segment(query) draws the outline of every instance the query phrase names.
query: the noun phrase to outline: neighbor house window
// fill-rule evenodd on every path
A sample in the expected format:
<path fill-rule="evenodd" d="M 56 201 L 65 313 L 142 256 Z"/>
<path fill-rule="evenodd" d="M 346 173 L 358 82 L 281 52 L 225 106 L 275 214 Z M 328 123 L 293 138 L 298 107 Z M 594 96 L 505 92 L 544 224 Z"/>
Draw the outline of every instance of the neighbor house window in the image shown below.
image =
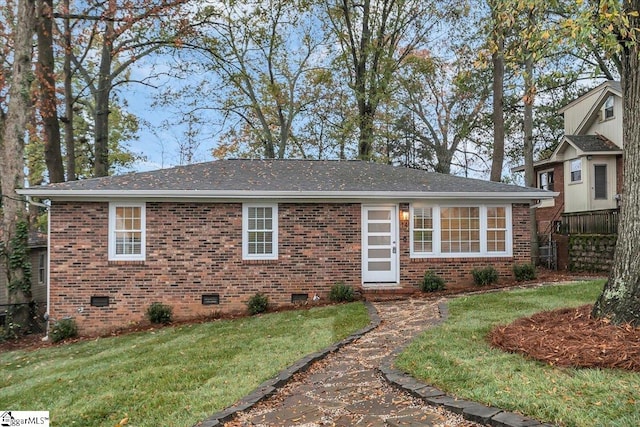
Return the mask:
<path fill-rule="evenodd" d="M 598 200 L 602 200 L 607 199 L 607 165 L 594 165 L 594 198 Z"/>
<path fill-rule="evenodd" d="M 39 254 L 38 261 L 38 283 L 42 284 L 46 282 L 46 253 L 42 252 Z"/>
<path fill-rule="evenodd" d="M 539 181 L 538 179 L 540 189 L 552 191 L 554 190 L 554 172 L 552 171 L 545 171 L 540 173 L 539 174 Z"/>
<path fill-rule="evenodd" d="M 145 203 L 111 203 L 109 206 L 109 260 L 145 260 Z"/>
<path fill-rule="evenodd" d="M 511 205 L 441 206 L 423 206 L 417 205 L 412 207 L 411 236 L 411 256 L 416 258 L 437 257 L 471 257 L 494 256 L 511 256 Z"/>
<path fill-rule="evenodd" d="M 575 159 L 571 161 L 570 166 L 571 170 L 570 171 L 571 182 L 578 182 L 582 180 L 581 172 L 582 166 L 582 160 L 580 159 Z"/>
<path fill-rule="evenodd" d="M 243 207 L 243 259 L 277 259 L 278 255 L 278 209 L 277 205 L 253 205 L 245 204 Z"/>
<path fill-rule="evenodd" d="M 614 117 L 614 96 L 609 96 L 606 100 L 604 105 L 603 108 L 603 115 L 602 113 L 603 120 L 606 120 Z"/>

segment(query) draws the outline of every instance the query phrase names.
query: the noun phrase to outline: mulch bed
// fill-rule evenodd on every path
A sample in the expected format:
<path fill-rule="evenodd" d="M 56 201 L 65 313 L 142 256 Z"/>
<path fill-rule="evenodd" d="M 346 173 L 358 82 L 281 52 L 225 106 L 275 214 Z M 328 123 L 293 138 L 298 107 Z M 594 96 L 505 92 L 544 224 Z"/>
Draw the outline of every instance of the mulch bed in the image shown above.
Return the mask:
<path fill-rule="evenodd" d="M 538 313 L 530 317 L 518 319 L 510 325 L 495 327 L 488 337 L 493 346 L 508 352 L 523 354 L 531 358 L 557 366 L 595 368 L 616 368 L 640 372 L 640 328 L 635 328 L 629 325 L 616 326 L 611 324 L 606 320 L 590 318 L 592 305 L 587 305 L 577 308 L 556 310 Z"/>

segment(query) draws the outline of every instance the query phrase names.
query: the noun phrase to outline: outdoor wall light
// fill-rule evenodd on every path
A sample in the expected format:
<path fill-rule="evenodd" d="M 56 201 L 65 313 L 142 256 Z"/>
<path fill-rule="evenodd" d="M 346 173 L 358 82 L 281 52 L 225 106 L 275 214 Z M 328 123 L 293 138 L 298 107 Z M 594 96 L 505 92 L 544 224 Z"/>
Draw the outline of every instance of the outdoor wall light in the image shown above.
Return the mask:
<path fill-rule="evenodd" d="M 409 228 L 409 222 L 410 214 L 408 210 L 402 210 L 400 213 L 400 223 L 401 229 L 406 230 L 410 229 Z"/>

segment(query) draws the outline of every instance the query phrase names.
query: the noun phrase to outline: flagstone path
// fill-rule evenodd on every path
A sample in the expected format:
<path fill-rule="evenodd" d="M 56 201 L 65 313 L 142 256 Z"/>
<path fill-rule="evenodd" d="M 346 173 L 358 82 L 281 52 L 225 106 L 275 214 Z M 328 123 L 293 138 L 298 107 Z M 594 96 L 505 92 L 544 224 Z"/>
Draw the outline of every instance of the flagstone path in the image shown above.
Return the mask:
<path fill-rule="evenodd" d="M 226 427 L 263 426 L 367 426 L 371 427 L 430 426 L 473 427 L 478 425 L 440 407 L 427 405 L 420 399 L 389 385 L 380 372 L 380 367 L 389 366 L 394 352 L 405 345 L 420 332 L 437 323 L 440 318 L 438 301 L 430 299 L 408 299 L 410 300 L 374 303 L 381 320 L 380 325 L 360 338 L 312 365 L 307 371 L 296 374 L 290 382 L 266 399 L 246 411 L 238 413 L 232 421 L 225 423 Z"/>

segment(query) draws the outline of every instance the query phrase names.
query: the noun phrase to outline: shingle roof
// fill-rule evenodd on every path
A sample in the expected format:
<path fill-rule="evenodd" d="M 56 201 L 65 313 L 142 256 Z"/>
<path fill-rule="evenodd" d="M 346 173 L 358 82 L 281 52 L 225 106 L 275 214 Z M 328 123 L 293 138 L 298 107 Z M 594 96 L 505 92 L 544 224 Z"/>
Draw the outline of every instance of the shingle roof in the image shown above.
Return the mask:
<path fill-rule="evenodd" d="M 19 193 L 41 197 L 60 195 L 112 193 L 122 192 L 145 193 L 170 193 L 175 195 L 180 192 L 191 194 L 202 192 L 209 194 L 257 193 L 268 192 L 315 194 L 373 192 L 378 193 L 426 193 L 425 195 L 439 193 L 489 193 L 497 197 L 506 193 L 516 196 L 542 198 L 553 194 L 536 189 L 436 173 L 402 167 L 358 161 L 315 160 L 219 160 L 210 162 L 145 172 L 53 184 L 23 190 Z"/>
<path fill-rule="evenodd" d="M 584 152 L 605 152 L 620 151 L 623 150 L 610 140 L 602 135 L 565 135 L 566 139 Z"/>

